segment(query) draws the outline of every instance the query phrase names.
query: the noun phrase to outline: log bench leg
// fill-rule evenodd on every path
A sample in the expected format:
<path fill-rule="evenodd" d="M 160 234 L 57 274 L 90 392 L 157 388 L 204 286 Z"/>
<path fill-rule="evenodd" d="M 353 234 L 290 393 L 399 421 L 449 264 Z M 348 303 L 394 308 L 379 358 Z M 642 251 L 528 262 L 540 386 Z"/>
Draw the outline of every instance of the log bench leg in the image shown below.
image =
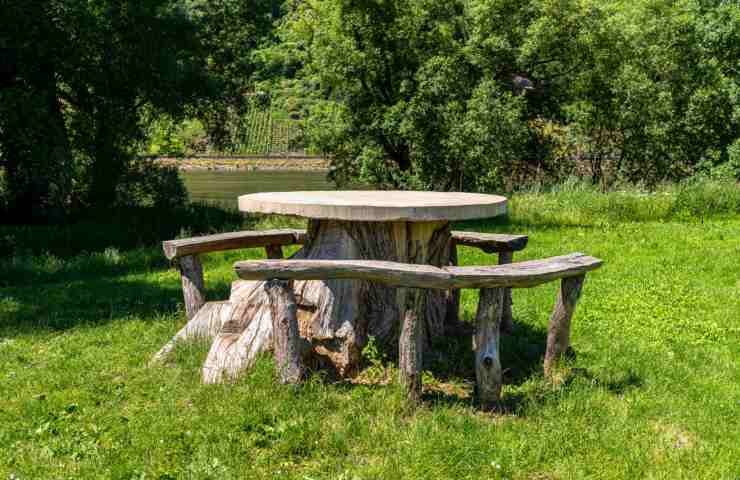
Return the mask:
<path fill-rule="evenodd" d="M 561 284 L 553 311 L 549 321 L 547 344 L 544 362 L 544 371 L 546 376 L 550 377 L 554 369 L 570 345 L 570 328 L 572 316 L 575 310 L 576 304 L 580 296 L 583 284 L 585 279 L 585 274 L 561 279 Z"/>
<path fill-rule="evenodd" d="M 266 255 L 268 259 L 284 259 L 282 248 L 280 245 L 268 245 L 264 247 L 265 249 Z"/>
<path fill-rule="evenodd" d="M 197 255 L 184 256 L 179 258 L 177 263 L 181 276 L 182 287 L 186 312 L 188 320 L 192 319 L 204 304 L 206 299 L 202 265 Z"/>
<path fill-rule="evenodd" d="M 405 297 L 404 303 L 406 307 L 402 315 L 402 326 L 399 341 L 399 359 L 400 381 L 406 387 L 408 400 L 416 404 L 420 399 L 422 391 L 421 372 L 423 357 L 423 319 L 425 290 L 413 289 L 405 289 L 404 293 Z"/>
<path fill-rule="evenodd" d="M 504 292 L 502 316 L 500 329 L 503 334 L 511 334 L 513 330 L 512 301 L 512 295 L 511 288 L 505 288 Z M 503 251 L 498 254 L 499 264 L 510 264 L 513 260 L 513 251 Z"/>
<path fill-rule="evenodd" d="M 274 354 L 277 373 L 281 383 L 286 384 L 296 384 L 302 380 L 304 373 L 302 341 L 300 336 L 297 318 L 297 306 L 293 290 L 287 281 L 279 280 L 269 280 L 265 285 L 270 304 L 273 329 Z"/>
<path fill-rule="evenodd" d="M 503 379 L 499 351 L 499 330 L 501 322 L 504 299 L 504 289 L 500 288 L 480 289 L 479 302 L 476 317 L 477 328 L 474 338 L 474 346 L 478 401 L 482 408 L 488 410 L 497 408 L 500 400 Z"/>
<path fill-rule="evenodd" d="M 446 317 L 445 322 L 446 326 L 458 326 L 460 321 L 459 315 L 460 305 L 460 289 L 454 289 L 449 291 L 448 290 Z M 450 255 L 449 266 L 458 266 L 457 246 L 453 239 L 450 243 Z"/>

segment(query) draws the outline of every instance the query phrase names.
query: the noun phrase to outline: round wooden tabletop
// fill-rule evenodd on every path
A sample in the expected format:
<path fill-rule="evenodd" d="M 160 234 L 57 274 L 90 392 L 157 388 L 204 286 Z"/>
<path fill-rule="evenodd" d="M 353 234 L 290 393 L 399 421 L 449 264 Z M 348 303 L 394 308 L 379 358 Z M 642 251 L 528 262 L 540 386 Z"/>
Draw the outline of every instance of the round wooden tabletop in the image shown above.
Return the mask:
<path fill-rule="evenodd" d="M 289 215 L 318 219 L 333 219 L 351 221 L 401 221 L 416 222 L 439 221 L 454 221 L 493 217 L 506 213 L 507 199 L 503 196 L 456 192 L 391 191 L 304 191 L 300 192 L 267 192 L 239 196 L 239 210 L 248 212 Z"/>

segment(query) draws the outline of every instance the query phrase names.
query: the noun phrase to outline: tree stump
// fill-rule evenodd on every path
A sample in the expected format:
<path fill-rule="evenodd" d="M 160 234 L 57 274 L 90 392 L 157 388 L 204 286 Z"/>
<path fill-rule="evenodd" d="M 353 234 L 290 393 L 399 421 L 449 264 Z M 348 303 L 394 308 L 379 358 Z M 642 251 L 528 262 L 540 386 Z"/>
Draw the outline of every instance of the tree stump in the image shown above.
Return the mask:
<path fill-rule="evenodd" d="M 353 375 L 359 366 L 362 351 L 370 336 L 375 337 L 384 352 L 394 358 L 399 352 L 399 337 L 407 315 L 407 296 L 404 290 L 357 280 L 329 280 L 325 281 L 296 281 L 293 286 L 299 335 L 310 344 L 313 362 L 330 368 L 337 376 L 344 377 Z M 447 222 L 357 222 L 333 220 L 310 220 L 304 246 L 291 258 L 302 259 L 363 259 L 446 266 L 450 263 L 451 243 L 450 229 Z M 286 296 L 280 295 L 273 298 L 272 308 L 265 282 L 240 280 L 233 283 L 230 297 L 231 317 L 221 324 L 203 366 L 203 382 L 216 383 L 237 377 L 239 373 L 251 366 L 260 353 L 273 349 L 273 308 L 281 312 L 290 307 Z M 447 315 L 448 301 L 447 292 L 436 290 L 418 290 L 414 294 L 413 342 L 420 358 L 423 349 L 428 348 L 432 340 L 445 335 L 446 319 L 458 317 Z M 268 249 L 268 256 L 277 257 L 282 254 L 276 249 Z M 417 362 L 408 372 L 419 371 L 422 366 Z M 176 339 L 188 338 L 186 333 Z"/>
<path fill-rule="evenodd" d="M 227 322 L 231 317 L 232 311 L 232 304 L 228 301 L 223 301 L 219 302 L 209 302 L 199 309 L 195 316 L 166 344 L 155 354 L 149 364 L 152 364 L 164 361 L 171 351 L 174 349 L 177 342 L 185 340 L 204 339 L 213 339 L 219 332 L 223 324 Z"/>

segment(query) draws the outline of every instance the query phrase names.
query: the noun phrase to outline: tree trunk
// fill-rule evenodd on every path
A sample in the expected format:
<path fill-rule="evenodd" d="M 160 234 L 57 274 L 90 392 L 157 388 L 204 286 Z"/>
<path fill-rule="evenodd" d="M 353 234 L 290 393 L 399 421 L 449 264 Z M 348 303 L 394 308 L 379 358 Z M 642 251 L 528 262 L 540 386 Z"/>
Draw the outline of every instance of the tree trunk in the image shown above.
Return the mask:
<path fill-rule="evenodd" d="M 57 221 L 63 219 L 69 205 L 72 183 L 71 178 L 72 154 L 61 106 L 58 98 L 54 64 L 46 59 L 41 59 L 38 66 L 27 76 L 27 82 L 21 82 L 9 92 L 10 104 L 4 107 L 10 111 L 4 112 L 0 127 L 3 131 L 2 146 L 5 170 L 5 176 L 9 200 L 10 217 L 5 219 L 8 223 L 31 223 Z"/>

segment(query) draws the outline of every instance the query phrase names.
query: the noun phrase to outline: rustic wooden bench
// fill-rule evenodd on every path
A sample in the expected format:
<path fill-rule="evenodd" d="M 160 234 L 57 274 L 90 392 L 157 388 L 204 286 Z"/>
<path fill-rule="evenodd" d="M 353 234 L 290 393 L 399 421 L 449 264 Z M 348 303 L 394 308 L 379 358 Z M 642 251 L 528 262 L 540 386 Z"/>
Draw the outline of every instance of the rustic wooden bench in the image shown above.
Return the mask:
<path fill-rule="evenodd" d="M 454 290 L 465 288 L 475 288 L 481 290 L 476 316 L 477 327 L 474 339 L 475 362 L 478 398 L 484 408 L 495 407 L 499 402 L 502 385 L 502 371 L 499 354 L 499 336 L 506 288 L 529 288 L 560 278 L 561 284 L 549 323 L 544 369 L 548 376 L 570 344 L 570 323 L 587 272 L 600 267 L 603 261 L 578 253 L 544 259 L 493 266 L 439 267 L 382 261 L 324 260 L 260 260 L 236 262 L 235 267 L 236 274 L 244 280 L 265 280 L 272 311 L 274 349 L 278 374 L 283 383 L 295 383 L 301 380 L 304 370 L 302 357 L 308 348 L 299 333 L 295 298 L 290 281 L 303 280 L 358 279 L 406 289 L 407 298 L 399 342 L 399 365 L 401 380 L 407 387 L 410 400 L 418 400 L 421 393 L 421 369 L 422 361 L 421 322 L 417 315 L 421 289 L 435 289 Z"/>
<path fill-rule="evenodd" d="M 242 231 L 165 241 L 162 243 L 165 256 L 176 264 L 181 274 L 182 287 L 187 318 L 191 319 L 206 302 L 203 272 L 199 254 L 213 252 L 260 247 L 265 249 L 267 257 L 271 259 L 283 259 L 282 247 L 305 243 L 306 231 L 301 229 L 277 229 L 260 231 Z M 452 231 L 453 248 L 451 254 L 453 266 L 457 264 L 456 244 L 478 248 L 487 253 L 498 253 L 499 264 L 512 263 L 513 252 L 525 249 L 528 239 L 527 235 L 513 235 Z M 504 315 L 502 322 L 504 332 L 511 329 L 511 297 L 509 291 L 505 295 Z M 456 291 L 450 298 L 451 307 L 447 310 L 455 316 L 459 308 L 459 296 Z"/>
<path fill-rule="evenodd" d="M 305 230 L 293 229 L 278 229 L 259 231 L 241 231 L 189 238 L 164 241 L 162 245 L 165 256 L 176 264 L 181 274 L 182 287 L 187 318 L 191 319 L 205 303 L 205 290 L 203 272 L 199 254 L 213 252 L 249 248 L 264 247 L 268 258 L 277 259 L 283 258 L 282 246 L 303 244 L 305 236 Z"/>

